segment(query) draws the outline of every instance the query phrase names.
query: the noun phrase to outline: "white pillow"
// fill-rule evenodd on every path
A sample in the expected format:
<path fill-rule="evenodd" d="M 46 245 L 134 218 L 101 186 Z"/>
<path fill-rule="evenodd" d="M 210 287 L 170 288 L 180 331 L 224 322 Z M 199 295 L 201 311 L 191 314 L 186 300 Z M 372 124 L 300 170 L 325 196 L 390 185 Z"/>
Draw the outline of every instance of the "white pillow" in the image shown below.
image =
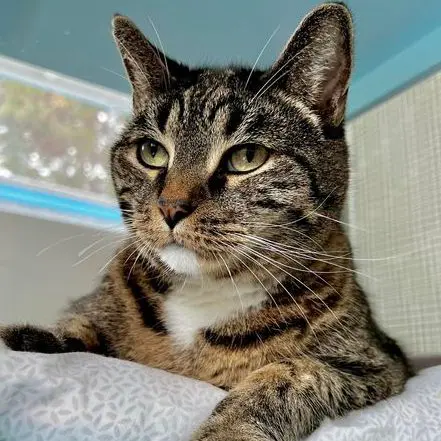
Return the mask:
<path fill-rule="evenodd" d="M 56 354 L 52 355 L 8 351 L 0 353 L 0 441 L 177 441 L 189 439 L 190 435 L 210 414 L 215 406 L 227 393 L 208 384 L 130 362 L 83 353 Z"/>
<path fill-rule="evenodd" d="M 184 441 L 189 439 L 193 430 L 207 418 L 217 403 L 227 394 L 223 391 L 207 384 L 129 362 L 85 353 L 76 353 L 49 355 L 8 351 L 0 353 L 0 441 Z M 441 441 L 441 366 L 423 370 L 418 376 L 410 380 L 403 394 L 361 411 L 356 411 L 342 419 L 326 422 L 307 441 Z"/>

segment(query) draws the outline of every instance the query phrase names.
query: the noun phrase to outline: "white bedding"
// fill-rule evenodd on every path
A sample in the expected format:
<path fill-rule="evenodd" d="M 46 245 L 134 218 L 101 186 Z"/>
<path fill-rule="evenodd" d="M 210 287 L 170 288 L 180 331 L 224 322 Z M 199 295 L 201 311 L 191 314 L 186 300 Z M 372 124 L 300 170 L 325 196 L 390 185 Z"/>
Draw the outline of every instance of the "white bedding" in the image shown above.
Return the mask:
<path fill-rule="evenodd" d="M 132 363 L 83 353 L 49 355 L 0 351 L 0 441 L 173 441 L 188 440 L 192 431 L 208 416 L 216 404 L 225 396 L 225 392 L 210 385 Z M 325 422 L 307 441 L 441 441 L 441 366 L 423 370 L 418 376 L 410 380 L 403 394 L 338 420 Z"/>

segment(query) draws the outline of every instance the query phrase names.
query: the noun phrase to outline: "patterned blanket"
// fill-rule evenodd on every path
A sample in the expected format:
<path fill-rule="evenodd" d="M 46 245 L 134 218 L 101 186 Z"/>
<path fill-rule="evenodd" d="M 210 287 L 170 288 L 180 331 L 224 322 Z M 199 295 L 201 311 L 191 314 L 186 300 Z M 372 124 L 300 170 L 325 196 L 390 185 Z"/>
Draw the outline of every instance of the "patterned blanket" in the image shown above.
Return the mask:
<path fill-rule="evenodd" d="M 207 384 L 129 362 L 82 353 L 50 355 L 5 351 L 0 353 L 0 441 L 184 441 L 189 439 L 191 433 L 210 413 L 216 404 L 225 396 L 225 392 Z M 441 366 L 422 370 L 418 376 L 410 380 L 403 394 L 361 411 L 356 411 L 341 419 L 325 422 L 307 441 L 441 441 Z"/>

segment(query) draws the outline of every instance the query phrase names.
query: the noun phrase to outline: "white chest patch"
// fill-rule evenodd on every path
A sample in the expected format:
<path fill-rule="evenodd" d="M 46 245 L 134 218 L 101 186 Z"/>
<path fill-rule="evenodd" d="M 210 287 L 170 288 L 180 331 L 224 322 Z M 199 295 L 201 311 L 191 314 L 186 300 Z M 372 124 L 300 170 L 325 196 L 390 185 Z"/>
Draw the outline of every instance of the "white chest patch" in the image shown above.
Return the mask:
<path fill-rule="evenodd" d="M 195 277 L 200 275 L 200 266 L 197 259 L 196 254 L 192 251 L 178 245 L 172 244 L 174 245 L 169 245 L 164 248 L 159 252 L 159 256 L 162 261 L 174 271 L 179 274 Z"/>
<path fill-rule="evenodd" d="M 231 279 L 217 280 L 198 278 L 188 280 L 180 286 L 177 284 L 175 291 L 168 293 L 165 302 L 166 327 L 178 345 L 187 346 L 192 344 L 196 335 L 200 330 L 223 322 L 239 315 L 252 308 L 259 308 L 267 297 L 261 285 L 236 281 L 234 285 Z"/>

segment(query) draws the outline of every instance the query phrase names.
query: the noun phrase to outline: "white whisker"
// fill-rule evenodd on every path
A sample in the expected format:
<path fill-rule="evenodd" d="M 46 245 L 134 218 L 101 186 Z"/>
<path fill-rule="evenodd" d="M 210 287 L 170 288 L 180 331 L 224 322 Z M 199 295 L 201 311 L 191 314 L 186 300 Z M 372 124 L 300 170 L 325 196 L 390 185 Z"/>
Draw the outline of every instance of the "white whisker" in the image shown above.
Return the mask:
<path fill-rule="evenodd" d="M 127 77 L 124 76 L 120 74 L 119 73 L 107 68 L 103 66 L 101 66 L 101 70 L 102 69 L 119 77 L 125 80 L 126 81 L 128 81 Z"/>
<path fill-rule="evenodd" d="M 277 78 L 276 78 L 279 73 L 290 63 L 304 51 L 310 44 L 306 44 L 302 49 L 292 56 L 288 58 L 288 60 L 266 81 L 251 100 L 250 103 L 257 99 L 278 81 L 284 76 L 289 73 L 289 70 L 283 73 Z"/>
<path fill-rule="evenodd" d="M 228 247 L 229 247 L 233 254 L 235 258 L 239 260 L 250 272 L 266 292 L 277 309 L 283 321 L 285 321 L 285 319 L 276 301 L 272 295 L 263 283 L 255 273 L 241 258 L 237 256 L 236 252 L 241 252 L 229 244 L 224 243 L 222 244 Z"/>
<path fill-rule="evenodd" d="M 135 251 L 138 251 L 138 253 L 130 270 L 127 277 L 127 281 L 129 281 L 131 275 L 134 269 L 139 258 L 143 253 L 147 245 L 143 245 L 145 246 L 138 247 L 137 246 Z M 126 261 L 127 263 L 127 260 Z"/>
<path fill-rule="evenodd" d="M 117 240 L 103 246 L 92 252 L 78 261 L 71 266 L 74 267 L 75 267 L 79 265 L 94 255 L 95 255 L 104 249 L 115 245 L 119 243 L 127 240 L 127 238 L 125 236 L 124 238 Z"/>
<path fill-rule="evenodd" d="M 283 226 L 285 225 L 266 224 L 260 223 L 249 223 L 249 225 L 252 225 L 256 227 L 274 228 L 272 227 L 278 228 L 278 227 L 286 229 L 293 232 L 297 235 L 306 238 L 308 242 L 309 241 L 313 243 L 319 248 L 323 250 L 323 246 L 317 242 L 317 241 L 301 231 L 288 227 Z"/>
<path fill-rule="evenodd" d="M 142 70 L 139 64 L 134 57 L 133 57 L 124 44 L 117 36 L 114 37 L 124 50 L 126 56 L 130 58 L 131 62 L 132 61 L 139 71 L 144 77 L 147 83 L 151 82 L 146 72 Z"/>
<path fill-rule="evenodd" d="M 269 263 L 275 266 L 294 280 L 299 283 L 316 297 L 330 312 L 343 328 L 347 330 L 351 335 L 355 337 L 350 329 L 344 326 L 340 321 L 334 312 L 318 294 L 300 279 L 296 277 L 292 274 L 280 267 L 284 266 L 291 269 L 298 270 L 295 268 L 285 265 L 259 253 L 252 249 L 247 247 L 251 252 L 267 261 Z M 337 294 L 341 297 L 341 293 L 340 293 L 322 277 L 317 275 L 314 271 L 308 270 L 308 272 L 316 276 L 328 286 Z M 296 263 L 302 265 L 304 268 L 309 269 L 299 262 L 293 259 Z"/>
<path fill-rule="evenodd" d="M 148 19 L 155 33 L 157 38 L 163 55 L 163 59 L 167 76 L 168 85 L 170 85 L 170 72 L 168 66 L 167 60 L 162 42 L 156 27 L 153 21 L 150 16 L 147 16 Z"/>
<path fill-rule="evenodd" d="M 351 228 L 360 231 L 367 232 L 367 230 L 363 228 L 347 223 L 337 219 L 332 218 L 328 216 L 324 215 L 320 213 L 315 213 L 316 216 L 327 219 L 339 224 L 350 227 Z"/>
<path fill-rule="evenodd" d="M 80 258 L 92 248 L 99 243 L 107 239 L 107 237 L 104 237 L 97 240 L 83 249 L 78 253 L 78 257 Z"/>
<path fill-rule="evenodd" d="M 244 89 L 246 89 L 253 73 L 261 57 L 269 44 L 280 28 L 279 24 L 274 31 L 272 33 L 268 39 L 260 52 L 257 57 L 248 76 L 245 84 Z"/>
<path fill-rule="evenodd" d="M 258 261 L 253 257 L 243 251 L 247 258 L 254 261 L 257 264 L 275 280 L 277 284 L 279 284 L 285 292 L 286 292 L 302 315 L 311 330 L 320 346 L 320 342 L 313 328 L 304 311 L 286 287 L 278 280 L 276 276 Z"/>
<path fill-rule="evenodd" d="M 129 248 L 139 241 L 141 241 L 141 239 L 138 239 L 138 240 L 134 242 L 130 242 L 127 246 L 118 251 L 99 271 L 98 273 L 102 273 L 108 266 L 112 262 L 122 253 Z"/>
<path fill-rule="evenodd" d="M 236 291 L 241 305 L 242 311 L 242 313 L 245 313 L 244 306 L 242 301 L 242 297 L 240 293 L 237 285 L 236 282 L 235 282 L 230 269 L 229 269 L 228 265 L 224 259 L 219 253 L 218 256 L 223 262 L 226 268 L 233 285 Z"/>
<path fill-rule="evenodd" d="M 56 246 L 74 239 L 76 238 L 83 237 L 88 233 L 80 233 L 82 234 L 78 234 L 63 238 L 48 246 L 39 251 L 36 255 L 36 257 L 38 257 L 42 255 L 44 253 Z"/>
<path fill-rule="evenodd" d="M 250 241 L 256 243 L 260 243 L 260 246 L 264 245 L 268 247 L 268 245 L 275 246 L 271 251 L 282 253 L 282 252 L 293 251 L 296 255 L 296 257 L 311 261 L 321 262 L 344 270 L 345 271 L 365 277 L 372 280 L 378 280 L 373 277 L 353 269 L 354 268 L 349 268 L 328 260 L 322 259 L 309 255 L 308 256 L 307 250 L 301 250 L 291 247 L 287 250 L 283 250 L 283 245 L 277 243 L 272 241 L 268 241 L 265 243 L 266 239 L 249 235 L 243 235 L 239 233 L 232 233 L 234 235 L 246 238 Z M 330 258 L 335 259 L 340 259 L 340 257 L 333 256 L 329 256 Z M 347 258 L 343 259 L 351 261 L 353 259 Z M 277 247 L 281 247 L 278 250 Z M 320 257 L 324 257 L 321 254 Z"/>

